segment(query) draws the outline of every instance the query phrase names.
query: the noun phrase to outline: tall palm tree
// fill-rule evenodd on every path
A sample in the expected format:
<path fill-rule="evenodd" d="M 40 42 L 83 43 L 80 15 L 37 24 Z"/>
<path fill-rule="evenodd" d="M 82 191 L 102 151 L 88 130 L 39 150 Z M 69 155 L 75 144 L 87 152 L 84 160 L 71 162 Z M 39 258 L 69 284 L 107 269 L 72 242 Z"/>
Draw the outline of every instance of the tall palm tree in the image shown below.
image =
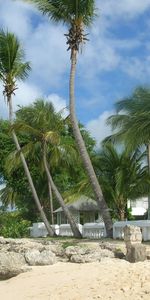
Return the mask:
<path fill-rule="evenodd" d="M 27 77 L 30 70 L 30 66 L 29 62 L 24 62 L 24 53 L 19 41 L 15 35 L 11 33 L 1 30 L 0 33 L 0 79 L 3 83 L 4 89 L 3 94 L 6 99 L 9 110 L 9 119 L 11 126 L 13 123 L 13 113 L 12 98 L 17 88 L 17 80 L 23 80 Z M 27 177 L 32 193 L 34 199 L 43 221 L 44 222 L 49 234 L 52 236 L 54 235 L 54 232 L 50 226 L 42 207 L 33 183 L 26 161 L 21 149 L 20 145 L 14 130 L 12 132 L 12 137 L 15 144 L 16 148 L 20 153 L 20 157 L 24 168 L 25 173 Z"/>
<path fill-rule="evenodd" d="M 43 160 L 44 169 L 47 175 L 48 184 L 56 198 L 59 204 L 62 208 L 67 219 L 71 227 L 75 237 L 81 238 L 81 234 L 72 216 L 64 202 L 62 197 L 58 189 L 53 180 L 50 169 L 50 165 L 48 161 L 49 156 L 52 163 L 57 161 L 57 164 L 60 163 L 60 155 L 64 157 L 67 156 L 66 159 L 67 161 L 71 153 L 74 155 L 75 150 L 71 147 L 66 146 L 64 142 L 65 137 L 60 137 L 61 131 L 64 127 L 64 123 L 61 119 L 60 115 L 55 113 L 53 105 L 41 99 L 39 99 L 31 106 L 20 109 L 17 113 L 17 118 L 18 122 L 16 122 L 15 127 L 20 132 L 24 132 L 29 135 L 32 141 L 23 148 L 27 153 L 31 155 L 34 153 L 35 157 L 39 156 L 39 160 Z"/>
<path fill-rule="evenodd" d="M 146 88 L 138 87 L 131 96 L 122 100 L 117 102 L 116 105 L 117 114 L 112 116 L 108 119 L 108 123 L 112 125 L 112 128 L 118 131 L 113 135 L 109 138 L 112 139 L 117 140 L 125 142 L 126 147 L 130 151 L 140 146 L 146 146 L 147 150 L 147 157 L 149 173 L 150 175 L 150 89 Z M 150 194 L 149 196 L 148 215 L 148 219 L 150 219 Z"/>
<path fill-rule="evenodd" d="M 62 22 L 69 27 L 69 31 L 66 35 L 68 48 L 71 52 L 71 65 L 69 86 L 70 110 L 70 117 L 72 125 L 74 135 L 81 157 L 92 187 L 98 204 L 104 220 L 108 237 L 109 236 L 112 236 L 112 222 L 108 208 L 103 196 L 101 188 L 98 181 L 94 170 L 88 153 L 82 136 L 79 128 L 75 110 L 75 76 L 77 60 L 77 55 L 81 45 L 87 41 L 87 36 L 84 32 L 84 27 L 87 27 L 91 25 L 94 19 L 96 10 L 95 5 L 95 0 L 43 0 L 25 0 L 34 4 L 35 4 L 40 11 L 48 16 L 52 20 L 56 22 Z"/>

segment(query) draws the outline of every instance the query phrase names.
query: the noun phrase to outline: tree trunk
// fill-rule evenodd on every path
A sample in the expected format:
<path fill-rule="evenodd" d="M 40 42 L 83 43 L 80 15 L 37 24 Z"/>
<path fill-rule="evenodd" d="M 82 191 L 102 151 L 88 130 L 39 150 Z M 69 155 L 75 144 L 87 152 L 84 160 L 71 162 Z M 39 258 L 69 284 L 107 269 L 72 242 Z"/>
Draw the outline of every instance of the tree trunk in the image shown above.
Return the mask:
<path fill-rule="evenodd" d="M 53 181 L 52 177 L 50 173 L 47 161 L 46 154 L 46 145 L 44 145 L 43 154 L 43 160 L 44 166 L 47 176 L 49 182 L 51 186 L 53 192 L 57 200 L 62 208 L 65 215 L 68 220 L 69 223 L 71 227 L 72 231 L 74 235 L 74 237 L 78 238 L 82 238 L 82 236 L 73 218 L 64 202 L 64 201 L 55 184 Z"/>
<path fill-rule="evenodd" d="M 148 166 L 148 170 L 150 176 L 150 144 L 148 144 L 147 147 L 147 154 Z M 150 192 L 148 195 L 148 220 L 150 220 Z"/>
<path fill-rule="evenodd" d="M 51 223 L 53 226 L 54 224 L 54 220 L 53 205 L 53 198 L 51 186 L 49 181 L 48 179 L 48 184 L 49 194 L 50 208 Z"/>
<path fill-rule="evenodd" d="M 21 153 L 21 148 L 18 141 L 17 137 L 14 130 L 12 130 L 12 134 L 13 140 L 15 144 L 17 150 L 20 154 L 20 158 L 22 162 L 25 173 L 27 177 L 32 194 L 38 209 L 38 210 L 40 213 L 42 220 L 44 223 L 49 235 L 51 236 L 55 236 L 55 234 L 52 228 L 51 228 L 46 216 L 40 203 L 40 201 L 39 199 L 33 183 L 33 181 L 24 156 L 22 152 Z M 9 119 L 12 126 L 13 124 L 13 117 L 12 102 L 11 95 L 8 100 L 9 110 Z"/>
<path fill-rule="evenodd" d="M 123 209 L 119 211 L 120 221 L 124 221 L 125 219 L 125 210 Z"/>
<path fill-rule="evenodd" d="M 70 81 L 69 88 L 70 108 L 70 116 L 74 135 L 81 157 L 83 163 L 89 178 L 94 193 L 101 213 L 105 224 L 107 235 L 108 237 L 112 237 L 112 234 L 113 226 L 109 210 L 103 196 L 101 188 L 98 181 L 94 170 L 83 139 L 79 128 L 75 110 L 75 95 L 74 91 L 75 77 L 76 66 L 77 56 L 77 52 L 76 50 L 72 50 L 71 61 Z"/>

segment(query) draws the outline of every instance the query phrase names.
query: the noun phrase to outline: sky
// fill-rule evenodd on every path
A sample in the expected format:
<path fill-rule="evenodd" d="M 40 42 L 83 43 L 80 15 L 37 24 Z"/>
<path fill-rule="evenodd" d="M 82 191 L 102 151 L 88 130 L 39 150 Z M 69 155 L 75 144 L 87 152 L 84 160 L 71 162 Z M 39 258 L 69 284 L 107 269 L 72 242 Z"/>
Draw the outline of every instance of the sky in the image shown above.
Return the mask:
<path fill-rule="evenodd" d="M 97 12 L 97 16 L 91 28 L 86 29 L 90 40 L 82 48 L 82 53 L 79 52 L 76 79 L 76 109 L 78 118 L 96 139 L 98 144 L 105 137 L 111 133 L 111 129 L 106 124 L 106 119 L 115 112 L 114 103 L 130 95 L 137 86 L 150 86 L 150 40 L 149 36 L 150 28 L 150 0 L 96 0 Z M 25 82 L 18 82 L 18 89 L 14 98 L 14 112 L 18 105 L 26 105 L 33 102 L 38 98 L 43 97 L 47 100 L 53 102 L 57 112 L 68 106 L 68 83 L 70 67 L 70 55 L 67 51 L 66 41 L 64 34 L 67 33 L 67 28 L 61 24 L 57 25 L 52 23 L 46 16 L 42 16 L 35 7 L 20 0 L 0 0 L 0 28 L 6 29 L 16 34 L 20 40 L 26 53 L 26 61 L 30 61 L 32 69 L 28 78 Z M 0 82 L 0 117 L 7 118 L 7 107 L 3 97 L 3 87 Z"/>

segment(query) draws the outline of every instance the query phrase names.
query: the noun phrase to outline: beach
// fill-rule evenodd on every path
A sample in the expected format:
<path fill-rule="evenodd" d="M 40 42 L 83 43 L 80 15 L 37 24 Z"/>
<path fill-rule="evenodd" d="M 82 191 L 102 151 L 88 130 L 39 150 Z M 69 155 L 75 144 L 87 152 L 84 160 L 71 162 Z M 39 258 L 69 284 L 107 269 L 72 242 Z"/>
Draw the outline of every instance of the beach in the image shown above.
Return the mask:
<path fill-rule="evenodd" d="M 90 300 L 94 299 L 109 300 L 122 300 L 126 299 L 131 300 L 150 300 L 150 261 L 140 262 L 132 264 L 124 260 L 105 258 L 101 262 L 97 262 L 84 264 L 76 264 L 68 262 L 59 262 L 51 266 L 44 266 L 32 267 L 32 270 L 21 274 L 8 280 L 0 282 L 0 299 L 7 300 L 71 300 Z"/>

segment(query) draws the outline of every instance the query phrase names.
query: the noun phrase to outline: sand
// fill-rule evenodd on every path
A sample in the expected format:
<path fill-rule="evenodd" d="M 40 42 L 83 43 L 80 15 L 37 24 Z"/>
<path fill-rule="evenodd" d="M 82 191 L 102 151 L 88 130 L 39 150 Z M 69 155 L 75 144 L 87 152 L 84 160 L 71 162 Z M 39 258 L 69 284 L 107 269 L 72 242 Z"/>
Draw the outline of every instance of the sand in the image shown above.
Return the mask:
<path fill-rule="evenodd" d="M 32 267 L 31 271 L 19 275 L 6 281 L 0 281 L 0 300 L 27 300 L 31 299 L 36 300 L 89 300 L 95 299 L 110 300 L 110 299 L 117 300 L 122 300 L 126 299 L 131 300 L 140 300 L 138 299 L 150 300 L 150 263 L 149 261 L 131 264 L 123 260 L 115 259 L 106 259 L 98 263 L 78 264 L 58 262 L 57 264 L 51 266 L 37 267 Z"/>

